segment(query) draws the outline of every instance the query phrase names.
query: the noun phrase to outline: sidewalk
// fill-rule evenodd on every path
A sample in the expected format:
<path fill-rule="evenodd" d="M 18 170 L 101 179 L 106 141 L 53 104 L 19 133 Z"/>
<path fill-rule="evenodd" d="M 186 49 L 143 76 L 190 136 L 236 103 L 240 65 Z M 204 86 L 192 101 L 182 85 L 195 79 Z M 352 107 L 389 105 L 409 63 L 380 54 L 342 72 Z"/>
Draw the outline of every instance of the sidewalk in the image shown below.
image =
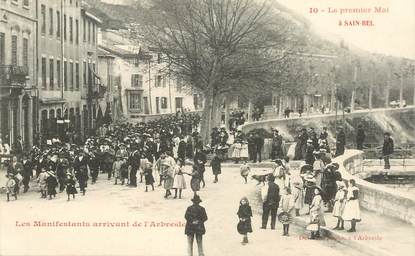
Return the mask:
<path fill-rule="evenodd" d="M 331 213 L 325 213 L 326 227 L 322 227 L 323 232 L 327 237 L 335 239 L 340 243 L 352 247 L 369 255 L 380 256 L 393 255 L 410 256 L 415 250 L 415 228 L 409 224 L 402 221 L 379 215 L 373 212 L 362 209 L 361 214 L 362 221 L 357 224 L 357 232 L 352 233 L 345 231 L 350 228 L 350 222 L 345 222 L 345 230 L 333 230 L 337 223 L 337 218 L 333 217 Z M 294 219 L 295 223 L 305 227 L 308 223 L 309 219 L 309 215 L 304 215 L 303 211 L 301 216 Z"/>

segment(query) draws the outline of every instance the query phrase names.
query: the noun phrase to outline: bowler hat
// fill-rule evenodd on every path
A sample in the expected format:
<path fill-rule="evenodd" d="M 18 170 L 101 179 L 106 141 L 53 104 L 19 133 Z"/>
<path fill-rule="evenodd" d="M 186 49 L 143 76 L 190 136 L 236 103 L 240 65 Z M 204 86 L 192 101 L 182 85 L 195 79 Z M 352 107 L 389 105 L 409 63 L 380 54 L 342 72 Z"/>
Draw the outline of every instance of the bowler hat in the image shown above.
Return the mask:
<path fill-rule="evenodd" d="M 202 201 L 198 195 L 194 195 L 194 196 L 191 200 L 192 202 L 197 203 L 203 202 Z"/>

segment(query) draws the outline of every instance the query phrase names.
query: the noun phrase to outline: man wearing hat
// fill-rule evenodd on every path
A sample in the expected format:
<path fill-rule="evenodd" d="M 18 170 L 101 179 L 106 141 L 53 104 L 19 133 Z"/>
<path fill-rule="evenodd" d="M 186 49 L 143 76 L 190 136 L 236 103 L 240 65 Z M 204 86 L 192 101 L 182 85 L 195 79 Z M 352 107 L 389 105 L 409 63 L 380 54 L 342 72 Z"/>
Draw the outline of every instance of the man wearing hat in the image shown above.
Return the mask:
<path fill-rule="evenodd" d="M 339 127 L 339 130 L 337 134 L 336 141 L 336 148 L 335 157 L 339 156 L 344 154 L 346 142 L 346 136 L 344 131 L 342 127 Z"/>
<path fill-rule="evenodd" d="M 56 171 L 57 177 L 59 184 L 59 189 L 61 193 L 64 190 L 66 182 L 65 183 L 66 173 L 69 167 L 69 162 L 66 155 L 62 150 L 59 154 L 59 158 L 57 164 Z"/>
<path fill-rule="evenodd" d="M 342 178 L 341 174 L 338 170 L 340 166 L 336 163 L 330 163 L 324 168 L 323 175 L 323 179 L 322 188 L 324 192 L 324 194 L 323 198 L 328 207 L 328 212 L 332 212 L 334 204 L 334 200 L 337 190 L 337 186 L 336 182 L 342 180 Z"/>
<path fill-rule="evenodd" d="M 271 150 L 271 159 L 274 160 L 278 158 L 283 158 L 284 156 L 282 147 L 283 139 L 281 135 L 279 135 L 279 131 L 275 128 L 272 129 L 273 133 L 272 143 Z"/>
<path fill-rule="evenodd" d="M 262 135 L 257 131 L 258 132 L 255 132 L 253 140 L 254 140 L 253 161 L 254 163 L 258 160 L 260 163 L 262 159 L 261 152 L 262 154 L 262 149 L 264 145 L 264 139 Z"/>
<path fill-rule="evenodd" d="M 394 142 L 389 132 L 385 132 L 384 135 L 384 141 L 382 151 L 382 156 L 384 160 L 384 169 L 386 170 L 390 169 L 390 164 L 389 159 L 391 154 L 393 154 L 394 150 Z"/>
<path fill-rule="evenodd" d="M 357 149 L 359 150 L 363 150 L 363 145 L 365 138 L 365 131 L 362 124 L 359 124 L 357 130 L 356 135 L 356 139 Z"/>
<path fill-rule="evenodd" d="M 129 179 L 129 186 L 133 187 L 137 187 L 137 179 L 136 174 L 140 167 L 141 155 L 141 154 L 138 149 L 138 145 L 136 145 L 134 144 L 132 148 L 133 151 L 131 153 L 128 160 L 128 163 L 131 168 Z M 142 175 L 141 178 L 142 180 Z"/>
<path fill-rule="evenodd" d="M 269 175 L 267 178 L 269 183 L 262 187 L 261 192 L 261 194 L 263 202 L 263 206 L 262 223 L 261 229 L 266 229 L 267 224 L 270 212 L 271 214 L 271 229 L 275 229 L 276 218 L 277 216 L 277 211 L 279 204 L 280 198 L 278 185 L 274 183 L 275 179 L 274 175 Z"/>
<path fill-rule="evenodd" d="M 33 175 L 33 167 L 34 167 L 31 160 L 29 158 L 27 154 L 24 154 L 22 160 L 23 169 L 22 172 L 23 179 L 22 182 L 24 186 L 24 191 L 22 192 L 26 193 L 28 191 L 29 187 L 29 183 L 30 179 Z"/>
<path fill-rule="evenodd" d="M 75 177 L 77 178 L 79 184 L 80 192 L 82 192 L 84 196 L 85 194 L 85 189 L 87 186 L 88 175 L 89 165 L 89 160 L 84 151 L 80 149 L 77 153 L 80 155 L 76 157 L 73 164 L 73 168 L 75 173 Z"/>
<path fill-rule="evenodd" d="M 204 224 L 208 218 L 206 213 L 205 208 L 199 205 L 202 201 L 199 196 L 195 194 L 191 200 L 193 203 L 193 205 L 189 206 L 186 211 L 185 216 L 186 221 L 185 232 L 188 238 L 188 255 L 193 256 L 193 246 L 194 238 L 195 236 L 198 248 L 198 252 L 199 256 L 204 256 L 202 237 L 206 232 Z"/>

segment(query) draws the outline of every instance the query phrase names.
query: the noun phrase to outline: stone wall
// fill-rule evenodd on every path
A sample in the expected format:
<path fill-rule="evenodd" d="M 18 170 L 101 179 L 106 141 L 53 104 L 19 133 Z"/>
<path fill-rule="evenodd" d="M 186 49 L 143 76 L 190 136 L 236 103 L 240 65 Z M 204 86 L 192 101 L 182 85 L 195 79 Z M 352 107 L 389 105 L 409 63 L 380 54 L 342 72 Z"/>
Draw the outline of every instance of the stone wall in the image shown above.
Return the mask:
<path fill-rule="evenodd" d="M 379 184 L 374 184 L 366 181 L 358 177 L 357 174 L 363 171 L 363 152 L 356 150 L 347 150 L 345 154 L 334 159 L 340 166 L 340 170 L 345 180 L 354 179 L 359 188 L 360 203 L 361 207 L 380 214 L 399 219 L 415 226 L 415 199 L 408 194 Z"/>

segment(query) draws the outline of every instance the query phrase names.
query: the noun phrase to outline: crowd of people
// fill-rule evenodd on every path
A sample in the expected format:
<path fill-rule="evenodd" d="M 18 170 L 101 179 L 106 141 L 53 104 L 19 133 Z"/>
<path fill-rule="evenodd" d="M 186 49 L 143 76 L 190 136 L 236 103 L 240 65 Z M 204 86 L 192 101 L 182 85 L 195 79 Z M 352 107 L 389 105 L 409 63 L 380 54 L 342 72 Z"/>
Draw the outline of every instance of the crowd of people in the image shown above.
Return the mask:
<path fill-rule="evenodd" d="M 22 185 L 24 194 L 30 189 L 29 181 L 34 179 L 37 181 L 40 192 L 42 198 L 54 199 L 57 193 L 56 188 L 61 192 L 66 190 L 69 200 L 78 193 L 76 186 L 84 196 L 90 179 L 93 185 L 97 180 L 99 173 L 105 173 L 108 180 L 113 179 L 115 184 L 137 187 L 137 176 L 140 182 L 145 182 L 147 192 L 149 186 L 154 191 L 154 184 L 157 180 L 159 186 L 163 186 L 166 191 L 165 198 L 172 195 L 171 189 L 175 191 L 175 198 L 181 197 L 182 190 L 186 188 L 183 175 L 187 174 L 192 176 L 191 188 L 196 192 L 199 188 L 199 181 L 204 185 L 203 175 L 207 159 L 201 138 L 197 131 L 200 119 L 197 114 L 181 114 L 183 115 L 169 117 L 146 123 L 131 124 L 127 123 L 104 125 L 97 130 L 96 136 L 90 137 L 82 144 L 71 144 L 54 138 L 32 148 L 30 152 L 14 154 L 11 161 L 5 161 L 3 165 L 7 171 L 7 194 L 16 198 Z M 183 168 L 187 159 L 193 163 L 193 169 L 192 173 L 186 173 Z"/>
<path fill-rule="evenodd" d="M 344 230 L 344 221 L 351 221 L 349 232 L 356 232 L 356 223 L 360 221 L 359 190 L 354 179 L 344 182 L 337 163 L 333 162 L 331 158 L 344 154 L 346 137 L 342 127 L 338 129 L 335 152 L 330 151 L 327 128 L 323 127 L 318 135 L 314 128 L 302 128 L 298 130 L 292 159 L 304 161 L 298 173 L 293 172 L 290 166 L 290 158 L 278 129 L 272 129 L 270 158 L 274 164 L 274 168 L 252 174 L 247 160 L 260 161 L 264 145 L 264 137 L 258 132 L 252 132 L 246 135 L 238 128 L 227 131 L 225 127 L 213 128 L 209 144 L 203 142 L 198 130 L 200 118 L 197 114 L 184 113 L 149 122 L 136 124 L 126 123 L 104 125 L 98 129 L 95 136 L 90 137 L 83 143 L 73 144 L 54 138 L 32 148 L 31 152 L 16 151 L 11 161 L 4 163 L 7 171 L 7 201 L 12 195 L 16 200 L 22 186 L 24 194 L 32 189 L 30 180 L 36 181 L 41 198 L 52 200 L 61 192 L 66 192 L 68 201 L 75 199 L 76 194 L 86 195 L 87 187 L 96 183 L 100 173 L 117 185 L 135 187 L 140 183 L 145 183 L 145 192 L 154 191 L 155 184 L 165 189 L 164 198 L 181 198 L 183 190 L 188 187 L 183 175 L 191 175 L 190 186 L 193 193 L 192 206 L 187 209 L 185 217 L 187 221 L 185 233 L 188 237 L 190 251 L 195 237 L 199 247 L 199 251 L 203 253 L 202 244 L 202 235 L 206 232 L 203 224 L 207 219 L 206 210 L 198 204 L 202 201 L 197 193 L 206 183 L 204 177 L 209 154 L 211 154 L 210 164 L 214 177 L 214 184 L 219 181 L 218 176 L 221 172 L 221 162 L 230 158 L 237 163 L 241 162 L 240 171 L 244 183 L 248 183 L 249 175 L 263 185 L 261 189 L 262 205 L 262 229 L 266 229 L 271 216 L 270 228 L 275 230 L 277 217 L 282 224 L 284 237 L 289 235 L 289 226 L 294 216 L 300 216 L 305 208 L 310 220 L 307 228 L 311 233 L 311 239 L 319 238 L 320 234 L 320 227 L 326 225 L 324 211 L 332 212 L 333 217 L 337 218 L 337 225 L 333 229 Z M 248 200 L 245 196 L 239 202 L 237 231 L 243 236 L 242 244 L 248 244 L 248 233 L 252 232 L 251 218 L 253 213 Z M 393 140 L 389 133 L 385 133 L 383 152 L 386 166 L 390 157 L 393 152 Z M 362 147 L 365 136 L 363 127 L 359 126 L 356 139 L 358 147 Z M 184 167 L 190 162 L 193 171 L 187 173 Z"/>

